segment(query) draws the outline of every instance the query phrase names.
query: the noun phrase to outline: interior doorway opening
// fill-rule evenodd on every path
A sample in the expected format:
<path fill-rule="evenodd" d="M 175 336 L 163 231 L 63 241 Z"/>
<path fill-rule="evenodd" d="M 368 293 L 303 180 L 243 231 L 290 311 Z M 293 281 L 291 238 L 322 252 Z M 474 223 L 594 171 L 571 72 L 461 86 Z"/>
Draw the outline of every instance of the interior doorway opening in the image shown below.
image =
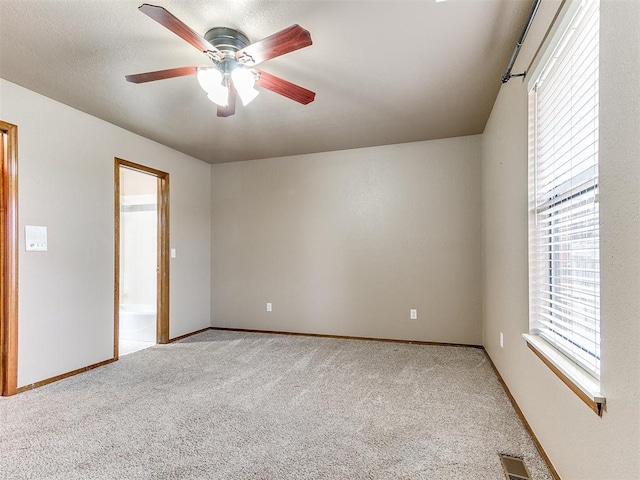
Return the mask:
<path fill-rule="evenodd" d="M 119 330 L 119 356 L 125 355 L 155 345 L 157 334 L 157 254 L 157 205 L 157 178 L 151 174 L 120 166 L 120 271 Z"/>
<path fill-rule="evenodd" d="M 114 358 L 147 348 L 158 343 L 168 343 L 169 338 L 168 291 L 169 284 L 168 198 L 169 177 L 166 173 L 116 158 L 115 165 L 115 192 L 116 196 L 115 215 L 116 242 L 115 281 L 115 301 Z"/>

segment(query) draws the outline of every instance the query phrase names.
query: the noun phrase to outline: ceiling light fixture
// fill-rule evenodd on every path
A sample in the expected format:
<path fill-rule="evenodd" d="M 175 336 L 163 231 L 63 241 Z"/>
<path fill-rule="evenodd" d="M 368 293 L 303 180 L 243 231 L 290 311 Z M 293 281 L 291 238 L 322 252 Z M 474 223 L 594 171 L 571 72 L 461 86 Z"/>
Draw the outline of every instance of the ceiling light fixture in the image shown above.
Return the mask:
<path fill-rule="evenodd" d="M 244 106 L 248 105 L 253 100 L 259 95 L 259 91 L 254 88 L 256 79 L 253 73 L 248 69 L 239 66 L 232 71 L 231 76 L 234 86 Z"/>
<path fill-rule="evenodd" d="M 220 106 L 225 107 L 229 105 L 230 90 L 235 90 L 245 107 L 258 96 L 259 91 L 255 89 L 256 77 L 252 70 L 242 63 L 243 58 L 238 59 L 236 53 L 248 44 L 248 39 L 242 32 L 224 27 L 217 27 L 210 30 L 205 34 L 205 38 L 220 51 L 220 55 L 212 57 L 214 68 L 198 68 L 198 81 L 207 94 L 209 99 Z"/>
<path fill-rule="evenodd" d="M 227 85 L 224 82 L 224 77 L 221 71 L 216 68 L 203 68 L 198 70 L 197 77 L 199 84 L 208 95 L 207 95 L 210 100 L 218 105 L 225 107 L 228 105 L 229 90 Z"/>
<path fill-rule="evenodd" d="M 209 99 L 218 105 L 225 107 L 228 106 L 229 100 L 230 78 L 234 87 L 244 106 L 247 105 L 258 96 L 259 91 L 254 88 L 256 80 L 254 73 L 250 70 L 236 64 L 230 75 L 220 69 L 225 66 L 222 63 L 212 68 L 198 68 L 197 78 L 200 85 L 207 94 Z"/>
<path fill-rule="evenodd" d="M 227 117 L 235 114 L 236 99 L 238 95 L 245 106 L 255 99 L 259 93 L 255 86 L 263 88 L 305 105 L 315 100 L 315 93 L 311 91 L 256 68 L 260 63 L 311 45 L 312 41 L 308 31 L 296 24 L 275 33 L 257 42 L 251 43 L 245 34 L 238 30 L 226 27 L 216 27 L 211 29 L 202 37 L 163 7 L 144 3 L 139 10 L 202 52 L 213 62 L 213 66 L 197 66 L 181 67 L 126 76 L 126 80 L 133 83 L 141 83 L 196 74 L 198 81 L 210 100 L 218 105 L 217 113 L 218 117 Z"/>

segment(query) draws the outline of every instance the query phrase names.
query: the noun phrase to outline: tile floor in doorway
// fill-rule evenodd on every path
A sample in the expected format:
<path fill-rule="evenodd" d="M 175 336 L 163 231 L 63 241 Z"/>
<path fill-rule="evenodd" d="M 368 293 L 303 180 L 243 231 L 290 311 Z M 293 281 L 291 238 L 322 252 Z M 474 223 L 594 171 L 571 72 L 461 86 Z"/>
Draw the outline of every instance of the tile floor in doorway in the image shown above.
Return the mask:
<path fill-rule="evenodd" d="M 123 356 L 141 350 L 148 348 L 156 344 L 153 342 L 134 340 L 128 340 L 120 339 L 119 344 L 119 356 Z"/>

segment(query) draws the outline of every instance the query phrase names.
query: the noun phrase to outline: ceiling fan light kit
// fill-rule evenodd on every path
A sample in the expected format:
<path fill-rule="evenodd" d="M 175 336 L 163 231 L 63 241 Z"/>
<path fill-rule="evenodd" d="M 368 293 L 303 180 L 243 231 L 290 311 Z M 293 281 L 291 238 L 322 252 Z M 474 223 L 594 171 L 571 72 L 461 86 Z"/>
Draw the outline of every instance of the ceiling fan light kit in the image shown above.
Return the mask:
<path fill-rule="evenodd" d="M 197 78 L 200 85 L 207 94 L 208 98 L 213 102 L 221 106 L 227 107 L 228 103 L 228 99 L 229 93 L 228 88 L 223 83 L 223 76 L 219 70 L 212 68 L 204 68 L 198 69 Z"/>
<path fill-rule="evenodd" d="M 225 27 L 216 27 L 211 29 L 205 34 L 204 38 L 223 53 L 223 57 L 213 56 L 212 60 L 215 66 L 208 69 L 200 69 L 198 73 L 198 79 L 202 87 L 208 94 L 208 98 L 220 106 L 227 107 L 230 89 L 234 87 L 244 106 L 248 105 L 260 93 L 254 88 L 256 80 L 254 73 L 242 64 L 236 57 L 237 52 L 249 44 L 249 40 L 245 34 L 237 30 Z"/>
<path fill-rule="evenodd" d="M 254 74 L 249 70 L 241 67 L 237 67 L 232 71 L 231 76 L 234 86 L 244 106 L 248 105 L 252 101 L 258 96 L 259 92 L 258 90 L 254 88 L 256 81 Z"/>
<path fill-rule="evenodd" d="M 285 80 L 254 68 L 259 63 L 311 45 L 312 41 L 309 32 L 298 25 L 293 25 L 251 45 L 248 37 L 240 31 L 226 27 L 216 27 L 211 29 L 202 37 L 162 7 L 143 3 L 138 9 L 177 35 L 208 56 L 213 63 L 213 67 L 183 67 L 126 76 L 126 80 L 133 83 L 139 83 L 196 74 L 198 81 L 210 100 L 218 105 L 218 116 L 225 117 L 235 114 L 235 100 L 237 95 L 245 107 L 261 93 L 255 87 L 261 87 L 305 105 L 315 100 L 315 93 Z"/>

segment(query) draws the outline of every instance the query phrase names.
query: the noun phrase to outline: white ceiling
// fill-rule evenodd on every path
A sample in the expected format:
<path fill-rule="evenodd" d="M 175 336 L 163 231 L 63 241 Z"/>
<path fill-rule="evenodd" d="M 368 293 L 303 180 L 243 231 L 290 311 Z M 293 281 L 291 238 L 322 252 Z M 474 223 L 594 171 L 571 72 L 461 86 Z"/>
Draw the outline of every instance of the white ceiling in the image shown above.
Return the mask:
<path fill-rule="evenodd" d="M 276 0 L 146 0 L 164 7 L 201 35 L 214 26 L 226 26 L 242 30 L 253 43 L 296 22 L 311 32 L 314 45 L 261 64 L 260 68 L 316 92 L 316 101 L 305 106 L 265 90 L 246 108 L 239 103 L 234 116 L 221 119 L 193 76 L 135 85 L 124 80 L 125 75 L 183 66 L 211 64 L 205 55 L 136 9 L 143 0 L 0 0 L 0 77 L 210 163 L 254 159 L 460 136 L 482 133 L 501 84 L 500 80 L 534 0 L 450 0 L 438 3 L 433 0 Z"/>

